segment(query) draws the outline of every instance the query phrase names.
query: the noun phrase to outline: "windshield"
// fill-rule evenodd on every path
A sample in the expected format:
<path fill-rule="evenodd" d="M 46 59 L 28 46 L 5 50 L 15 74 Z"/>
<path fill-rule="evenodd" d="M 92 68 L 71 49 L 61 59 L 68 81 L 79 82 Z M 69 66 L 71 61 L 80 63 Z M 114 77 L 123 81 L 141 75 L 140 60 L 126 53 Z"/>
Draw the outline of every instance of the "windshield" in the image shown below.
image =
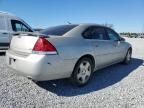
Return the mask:
<path fill-rule="evenodd" d="M 48 28 L 40 32 L 43 34 L 48 35 L 53 35 L 62 36 L 63 35 L 77 26 L 78 25 L 60 25 L 62 26 L 57 26 Z"/>

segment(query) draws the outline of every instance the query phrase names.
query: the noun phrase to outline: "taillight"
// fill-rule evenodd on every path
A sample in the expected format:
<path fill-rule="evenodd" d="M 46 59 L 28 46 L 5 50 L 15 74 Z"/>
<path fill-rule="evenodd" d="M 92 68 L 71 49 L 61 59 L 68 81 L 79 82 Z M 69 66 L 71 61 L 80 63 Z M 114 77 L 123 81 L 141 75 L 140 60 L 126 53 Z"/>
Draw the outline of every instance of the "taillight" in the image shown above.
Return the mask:
<path fill-rule="evenodd" d="M 57 54 L 57 51 L 55 47 L 47 40 L 43 37 L 40 37 L 35 44 L 33 50 L 34 53 L 39 53 L 52 54 Z"/>

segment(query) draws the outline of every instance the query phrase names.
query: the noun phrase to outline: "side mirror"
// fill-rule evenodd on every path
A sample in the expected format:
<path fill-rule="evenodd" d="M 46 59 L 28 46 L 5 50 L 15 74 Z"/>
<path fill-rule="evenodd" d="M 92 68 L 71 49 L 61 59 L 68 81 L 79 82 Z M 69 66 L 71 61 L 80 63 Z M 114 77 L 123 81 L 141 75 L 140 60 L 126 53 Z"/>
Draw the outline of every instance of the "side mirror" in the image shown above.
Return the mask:
<path fill-rule="evenodd" d="M 125 41 L 125 38 L 121 37 L 120 41 L 121 39 L 121 41 Z"/>

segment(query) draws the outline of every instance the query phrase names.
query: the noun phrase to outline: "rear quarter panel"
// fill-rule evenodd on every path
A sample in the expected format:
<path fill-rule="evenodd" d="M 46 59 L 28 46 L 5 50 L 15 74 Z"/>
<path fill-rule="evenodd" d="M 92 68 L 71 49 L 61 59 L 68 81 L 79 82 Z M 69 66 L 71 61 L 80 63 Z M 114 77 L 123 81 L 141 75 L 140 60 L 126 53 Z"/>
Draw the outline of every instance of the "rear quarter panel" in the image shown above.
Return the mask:
<path fill-rule="evenodd" d="M 82 38 L 74 37 L 62 37 L 60 38 L 52 38 L 48 39 L 56 48 L 58 52 L 59 55 L 64 59 L 78 59 L 84 55 L 89 54 L 94 56 L 94 50 L 91 45 Z"/>
<path fill-rule="evenodd" d="M 63 63 L 66 65 L 62 68 L 64 68 L 64 70 L 68 70 L 69 72 L 70 73 L 66 76 L 71 76 L 73 70 L 75 66 L 75 65 L 80 58 L 85 55 L 89 54 L 93 56 L 94 58 L 94 54 L 93 50 L 94 51 L 89 43 L 87 43 L 82 39 L 81 39 L 74 37 L 62 37 L 60 38 L 48 38 L 48 39 L 56 48 L 58 52 L 58 54 L 63 61 Z"/>

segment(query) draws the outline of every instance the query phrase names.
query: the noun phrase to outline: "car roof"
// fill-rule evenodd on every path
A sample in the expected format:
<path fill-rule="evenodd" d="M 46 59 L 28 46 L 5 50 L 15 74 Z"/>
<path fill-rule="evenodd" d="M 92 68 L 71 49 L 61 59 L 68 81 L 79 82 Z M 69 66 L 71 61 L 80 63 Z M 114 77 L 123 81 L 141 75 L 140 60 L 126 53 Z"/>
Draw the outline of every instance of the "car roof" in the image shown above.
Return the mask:
<path fill-rule="evenodd" d="M 101 27 L 110 28 L 101 24 L 91 23 L 82 23 L 78 25 L 83 26 L 94 26 Z"/>
<path fill-rule="evenodd" d="M 10 16 L 17 17 L 17 16 L 13 14 L 8 12 L 0 11 L 0 15 L 5 15 Z"/>
<path fill-rule="evenodd" d="M 5 16 L 6 16 L 19 20 L 23 21 L 24 20 L 14 14 L 8 12 L 0 11 L 0 15 Z"/>
<path fill-rule="evenodd" d="M 63 26 L 67 25 L 74 26 L 80 26 L 85 27 L 94 26 L 101 27 L 110 28 L 101 24 L 89 23 L 81 23 L 79 24 L 70 24 L 58 25 L 59 26 Z"/>

